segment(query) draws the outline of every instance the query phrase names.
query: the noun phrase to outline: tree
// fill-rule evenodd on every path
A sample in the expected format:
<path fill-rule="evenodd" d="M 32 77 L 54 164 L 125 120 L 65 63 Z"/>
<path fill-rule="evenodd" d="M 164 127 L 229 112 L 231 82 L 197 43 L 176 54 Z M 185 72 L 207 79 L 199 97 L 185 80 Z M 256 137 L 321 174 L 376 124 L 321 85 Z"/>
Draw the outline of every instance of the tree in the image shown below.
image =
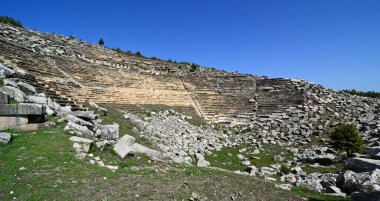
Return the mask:
<path fill-rule="evenodd" d="M 104 45 L 104 41 L 101 37 L 98 43 L 99 43 L 99 45 L 103 46 Z"/>
<path fill-rule="evenodd" d="M 137 51 L 135 54 L 135 56 L 139 57 L 143 57 L 143 55 L 139 52 L 141 51 Z"/>
<path fill-rule="evenodd" d="M 190 72 L 195 72 L 200 66 L 198 64 L 192 63 L 191 65 Z"/>
<path fill-rule="evenodd" d="M 359 132 L 354 124 L 344 124 L 337 126 L 334 130 L 331 135 L 331 139 L 333 140 L 333 144 L 336 149 L 341 150 L 346 152 L 347 156 L 351 156 L 354 152 L 360 153 L 362 152 L 364 148 L 364 144 L 361 136 Z"/>

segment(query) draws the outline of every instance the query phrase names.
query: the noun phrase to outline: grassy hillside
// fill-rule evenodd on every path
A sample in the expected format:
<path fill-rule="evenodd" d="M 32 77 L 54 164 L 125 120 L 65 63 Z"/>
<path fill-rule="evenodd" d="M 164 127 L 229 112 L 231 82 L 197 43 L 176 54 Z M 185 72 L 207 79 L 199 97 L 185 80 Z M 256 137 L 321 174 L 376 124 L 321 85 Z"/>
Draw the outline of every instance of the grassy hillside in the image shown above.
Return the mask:
<path fill-rule="evenodd" d="M 191 166 L 182 166 L 150 161 L 142 156 L 134 156 L 121 160 L 110 151 L 99 152 L 92 148 L 93 155 L 100 156 L 105 163 L 117 165 L 121 168 L 115 172 L 85 162 L 75 158 L 72 143 L 67 139 L 71 136 L 63 131 L 65 123 L 58 123 L 54 126 L 40 129 L 36 131 L 23 131 L 7 130 L 15 135 L 9 144 L 0 144 L 0 200 L 117 200 L 187 200 L 191 197 L 212 200 L 229 200 L 233 198 L 239 200 L 304 200 L 297 194 L 317 200 L 336 200 L 335 197 L 324 196 L 300 189 L 292 192 L 275 189 L 273 183 L 268 183 L 256 178 L 239 175 L 213 168 L 199 168 Z"/>

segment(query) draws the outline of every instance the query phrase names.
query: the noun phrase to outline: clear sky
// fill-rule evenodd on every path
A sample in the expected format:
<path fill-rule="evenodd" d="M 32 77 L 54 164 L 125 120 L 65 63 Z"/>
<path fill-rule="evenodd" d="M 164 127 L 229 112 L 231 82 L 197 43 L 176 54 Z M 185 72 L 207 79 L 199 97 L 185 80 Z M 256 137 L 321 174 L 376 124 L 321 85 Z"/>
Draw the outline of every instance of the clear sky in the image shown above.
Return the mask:
<path fill-rule="evenodd" d="M 194 62 L 202 65 L 226 70 L 272 77 L 296 77 L 319 83 L 329 88 L 338 89 L 380 90 L 380 0 L 123 0 L 74 0 L 61 1 L 23 0 L 1 1 L 0 15 L 7 15 L 18 19 L 27 27 L 46 32 L 55 32 L 68 36 L 72 34 L 81 39 L 95 43 L 103 36 L 106 45 L 110 47 L 118 47 L 124 50 L 140 51 L 147 56 L 154 56 L 165 59 Z"/>

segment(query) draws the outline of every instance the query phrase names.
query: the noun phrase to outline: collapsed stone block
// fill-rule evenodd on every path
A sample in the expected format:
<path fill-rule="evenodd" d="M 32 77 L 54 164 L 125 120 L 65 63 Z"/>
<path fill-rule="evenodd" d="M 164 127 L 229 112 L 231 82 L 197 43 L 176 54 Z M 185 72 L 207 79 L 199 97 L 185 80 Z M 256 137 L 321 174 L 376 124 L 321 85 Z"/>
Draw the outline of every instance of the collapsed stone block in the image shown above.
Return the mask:
<path fill-rule="evenodd" d="M 9 133 L 4 132 L 0 132 L 0 142 L 6 144 L 10 142 L 11 138 L 11 134 Z"/>
<path fill-rule="evenodd" d="M 96 131 L 95 135 L 98 136 L 100 136 L 100 139 L 104 140 L 108 140 L 117 139 L 119 138 L 119 125 L 116 123 L 108 125 L 99 125 L 99 127 Z"/>
<path fill-rule="evenodd" d="M 123 135 L 125 136 L 121 137 L 114 147 L 113 151 L 114 150 L 121 158 L 124 158 L 127 154 L 132 153 L 133 153 L 134 150 L 132 146 L 135 142 L 135 138 L 131 136 L 127 135 Z"/>
<path fill-rule="evenodd" d="M 44 105 L 29 103 L 22 103 L 18 104 L 8 104 L 0 105 L 0 115 L 4 116 L 8 116 L 27 115 L 42 115 L 46 114 L 46 110 Z"/>

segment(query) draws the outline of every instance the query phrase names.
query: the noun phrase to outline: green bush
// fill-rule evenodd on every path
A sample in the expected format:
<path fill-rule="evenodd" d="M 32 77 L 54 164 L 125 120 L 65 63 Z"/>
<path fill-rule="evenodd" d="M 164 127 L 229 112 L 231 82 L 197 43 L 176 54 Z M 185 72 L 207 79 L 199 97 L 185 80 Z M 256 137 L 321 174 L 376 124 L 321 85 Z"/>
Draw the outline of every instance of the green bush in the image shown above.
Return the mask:
<path fill-rule="evenodd" d="M 348 157 L 349 156 L 356 152 L 361 153 L 362 152 L 364 148 L 364 144 L 361 136 L 359 132 L 354 124 L 343 124 L 338 126 L 334 129 L 334 130 L 331 135 L 331 139 L 333 140 L 333 145 L 336 149 L 347 152 L 346 153 Z"/>
<path fill-rule="evenodd" d="M 190 72 L 195 72 L 200 66 L 194 63 L 192 64 L 191 65 Z"/>
<path fill-rule="evenodd" d="M 104 45 L 104 41 L 101 37 L 98 43 L 99 43 L 99 45 L 103 46 Z"/>
<path fill-rule="evenodd" d="M 282 164 L 284 165 L 281 165 L 280 169 L 281 173 L 285 174 L 289 174 L 290 172 L 290 168 L 286 165 Z"/>
<path fill-rule="evenodd" d="M 9 24 L 14 25 L 12 26 L 23 27 L 22 23 L 20 21 L 16 20 L 13 18 L 6 16 L 0 16 L 0 23 Z"/>
<path fill-rule="evenodd" d="M 152 113 L 151 112 L 146 110 L 146 112 L 145 110 L 143 115 L 146 117 L 151 117 L 152 115 Z"/>
<path fill-rule="evenodd" d="M 138 57 L 143 57 L 143 56 L 140 51 L 137 51 L 134 55 Z"/>

